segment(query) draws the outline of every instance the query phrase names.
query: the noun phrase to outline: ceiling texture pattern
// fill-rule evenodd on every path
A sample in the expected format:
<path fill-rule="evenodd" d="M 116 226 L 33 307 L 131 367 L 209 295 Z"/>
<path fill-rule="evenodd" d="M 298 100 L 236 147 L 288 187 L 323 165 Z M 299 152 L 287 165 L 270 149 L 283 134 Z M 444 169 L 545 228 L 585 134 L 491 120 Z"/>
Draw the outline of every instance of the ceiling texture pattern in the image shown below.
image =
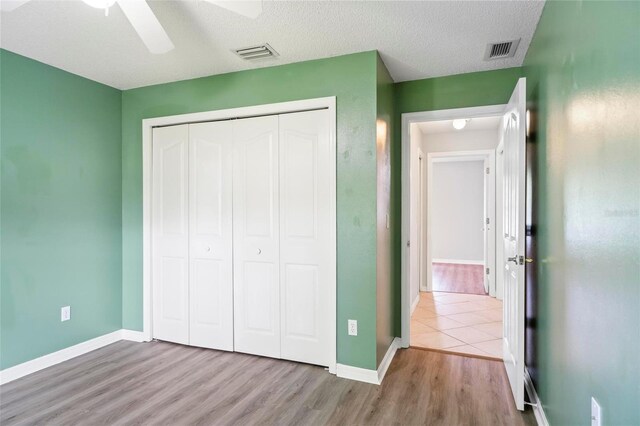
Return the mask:
<path fill-rule="evenodd" d="M 521 66 L 544 6 L 542 1 L 264 1 L 262 15 L 253 20 L 208 3 L 196 0 L 166 1 L 149 1 L 150 6 L 174 43 L 176 49 L 161 55 L 150 54 L 116 4 L 105 18 L 104 11 L 90 7 L 78 0 L 33 0 L 14 10 L 0 13 L 0 47 L 62 69 L 120 89 L 125 89 L 216 74 L 335 56 L 377 49 L 395 81 L 401 81 Z M 267 42 L 280 54 L 278 58 L 249 63 L 237 57 L 231 50 Z M 522 40 L 514 57 L 492 61 L 483 61 L 487 43 L 518 39 Z"/>

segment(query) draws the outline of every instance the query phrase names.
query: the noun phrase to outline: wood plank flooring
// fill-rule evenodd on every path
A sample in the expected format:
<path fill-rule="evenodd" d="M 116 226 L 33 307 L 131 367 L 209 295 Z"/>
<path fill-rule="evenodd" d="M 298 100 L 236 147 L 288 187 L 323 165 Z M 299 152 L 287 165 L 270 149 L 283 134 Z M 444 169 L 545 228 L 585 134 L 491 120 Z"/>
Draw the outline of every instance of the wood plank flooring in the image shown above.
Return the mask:
<path fill-rule="evenodd" d="M 433 291 L 450 292 L 485 295 L 483 280 L 484 265 L 461 264 L 441 263 L 434 262 L 432 265 L 432 283 Z"/>
<path fill-rule="evenodd" d="M 534 425 L 535 421 L 532 412 L 519 413 L 514 406 L 502 363 L 415 349 L 399 350 L 381 386 L 337 378 L 320 367 L 280 360 L 190 347 L 161 342 L 141 343 L 121 341 L 0 387 L 0 422 L 3 426 L 31 424 L 62 425 L 221 425 L 233 424 L 327 425 Z"/>

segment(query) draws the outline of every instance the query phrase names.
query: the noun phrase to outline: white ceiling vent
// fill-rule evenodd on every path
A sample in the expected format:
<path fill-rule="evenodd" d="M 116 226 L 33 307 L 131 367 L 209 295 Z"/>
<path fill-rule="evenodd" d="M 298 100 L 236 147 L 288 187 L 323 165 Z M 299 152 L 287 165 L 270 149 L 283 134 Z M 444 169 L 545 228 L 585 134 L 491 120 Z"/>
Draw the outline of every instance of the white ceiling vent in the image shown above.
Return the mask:
<path fill-rule="evenodd" d="M 513 40 L 495 43 L 489 43 L 485 52 L 484 60 L 492 60 L 513 57 L 520 41 L 520 39 L 515 39 L 517 40 Z"/>
<path fill-rule="evenodd" d="M 277 52 L 268 44 L 264 42 L 264 44 L 243 48 L 232 51 L 242 59 L 247 60 L 256 60 L 260 59 L 273 58 L 279 56 Z"/>

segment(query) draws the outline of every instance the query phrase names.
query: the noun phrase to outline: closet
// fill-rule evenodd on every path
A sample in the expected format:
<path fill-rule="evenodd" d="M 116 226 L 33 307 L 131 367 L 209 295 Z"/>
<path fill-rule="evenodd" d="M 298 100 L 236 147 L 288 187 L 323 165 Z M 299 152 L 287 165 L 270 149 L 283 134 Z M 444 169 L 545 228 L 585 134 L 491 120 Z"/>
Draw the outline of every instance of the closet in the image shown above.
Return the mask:
<path fill-rule="evenodd" d="M 242 352 L 327 366 L 330 362 L 331 316 L 336 311 L 331 293 L 335 276 L 335 213 L 335 155 L 331 145 L 329 111 L 324 109 L 303 112 L 212 122 L 153 128 L 151 212 L 152 246 L 152 296 L 153 338 L 208 348 Z"/>

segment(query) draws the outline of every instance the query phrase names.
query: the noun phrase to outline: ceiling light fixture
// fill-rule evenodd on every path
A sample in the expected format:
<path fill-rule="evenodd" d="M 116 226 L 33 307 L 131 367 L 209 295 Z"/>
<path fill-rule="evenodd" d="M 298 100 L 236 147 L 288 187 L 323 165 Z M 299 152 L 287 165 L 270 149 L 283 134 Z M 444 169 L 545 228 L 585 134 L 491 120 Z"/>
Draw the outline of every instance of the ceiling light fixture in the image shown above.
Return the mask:
<path fill-rule="evenodd" d="M 453 127 L 457 130 L 462 130 L 467 124 L 470 120 L 471 119 L 454 119 L 452 123 Z"/>
<path fill-rule="evenodd" d="M 109 8 L 115 4 L 116 0 L 82 0 L 84 3 L 92 7 L 99 9 L 104 9 L 105 13 L 105 16 L 109 16 L 108 15 Z"/>

